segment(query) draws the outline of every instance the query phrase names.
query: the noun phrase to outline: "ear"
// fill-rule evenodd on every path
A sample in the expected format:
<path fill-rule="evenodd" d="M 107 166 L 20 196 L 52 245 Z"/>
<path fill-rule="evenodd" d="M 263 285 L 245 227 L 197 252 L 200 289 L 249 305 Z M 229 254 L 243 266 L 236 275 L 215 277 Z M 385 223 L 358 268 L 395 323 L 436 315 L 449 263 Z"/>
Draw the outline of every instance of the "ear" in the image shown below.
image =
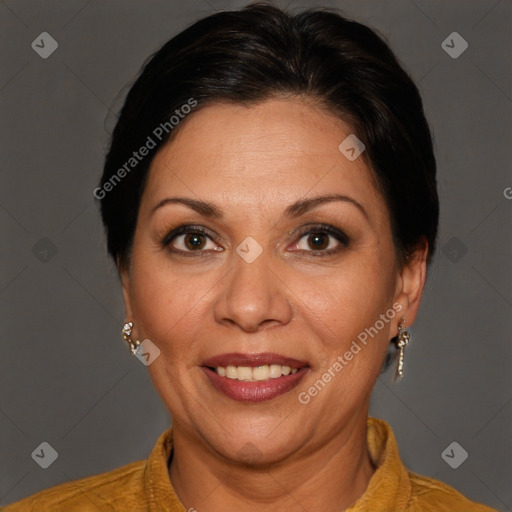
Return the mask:
<path fill-rule="evenodd" d="M 133 313 L 131 301 L 130 277 L 130 273 L 129 264 L 122 264 L 118 257 L 117 262 L 117 266 L 121 282 L 124 305 L 125 311 L 125 322 L 133 320 Z"/>
<path fill-rule="evenodd" d="M 404 265 L 400 271 L 395 292 L 395 298 L 394 302 L 400 304 L 402 308 L 396 318 L 395 335 L 398 334 L 398 326 L 403 318 L 405 318 L 404 327 L 410 327 L 414 322 L 418 312 L 426 280 L 426 261 L 428 253 L 428 242 L 424 236 L 421 242 L 415 251 L 410 261 Z"/>

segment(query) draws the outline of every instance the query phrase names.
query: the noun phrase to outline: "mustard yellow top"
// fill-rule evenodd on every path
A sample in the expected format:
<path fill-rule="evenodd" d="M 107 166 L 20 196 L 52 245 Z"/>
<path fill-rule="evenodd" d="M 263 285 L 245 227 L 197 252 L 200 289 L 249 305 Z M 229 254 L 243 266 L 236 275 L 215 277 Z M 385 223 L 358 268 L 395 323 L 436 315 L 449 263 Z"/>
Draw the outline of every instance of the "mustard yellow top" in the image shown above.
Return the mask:
<path fill-rule="evenodd" d="M 3 508 L 2 512 L 150 512 L 188 512 L 174 491 L 168 473 L 168 461 L 173 449 L 172 428 L 162 433 L 158 439 L 148 459 L 132 463 L 109 472 L 61 484 L 33 495 Z M 401 462 L 395 437 L 390 427 L 384 420 L 368 417 L 367 438 L 370 456 L 377 469 L 372 476 L 365 492 L 346 512 L 498 512 L 486 506 L 470 501 L 452 487 L 434 479 L 418 475 L 406 469 Z"/>

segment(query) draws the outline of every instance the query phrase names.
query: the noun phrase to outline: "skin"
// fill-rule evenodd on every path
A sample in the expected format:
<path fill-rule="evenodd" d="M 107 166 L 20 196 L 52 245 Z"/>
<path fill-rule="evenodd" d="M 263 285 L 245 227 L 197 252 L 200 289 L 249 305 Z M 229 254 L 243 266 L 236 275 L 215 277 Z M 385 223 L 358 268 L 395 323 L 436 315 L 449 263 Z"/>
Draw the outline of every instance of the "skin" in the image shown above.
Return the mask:
<path fill-rule="evenodd" d="M 390 339 L 395 336 L 402 316 L 406 327 L 414 323 L 425 281 L 427 244 L 420 245 L 412 261 L 400 267 L 392 241 L 389 212 L 362 157 L 350 162 L 337 147 L 352 132 L 349 126 L 305 98 L 272 99 L 251 107 L 216 103 L 190 114 L 170 141 L 154 158 L 140 206 L 130 264 L 121 273 L 127 320 L 134 321 L 133 339 L 150 339 L 162 353 L 148 368 L 153 382 L 173 418 L 174 453 L 168 474 L 183 505 L 202 511 L 260 511 L 262 504 L 270 511 L 315 510 L 338 511 L 350 506 L 363 494 L 375 469 L 366 447 L 366 424 L 371 390 L 379 374 Z M 308 362 L 310 370 L 294 390 L 264 403 L 240 403 L 215 390 L 200 368 L 203 361 L 215 355 L 233 352 L 249 353 L 272 352 Z M 298 394 L 308 390 L 364 330 L 395 304 L 403 308 L 306 406 L 298 401 Z M 334 226 L 350 236 L 348 247 L 328 234 L 321 239 L 327 249 L 340 249 L 332 255 L 315 254 L 310 235 L 296 234 L 296 228 L 311 226 L 311 235 L 319 222 Z M 298 200 L 335 193 L 350 197 L 364 208 L 366 215 L 350 201 L 331 201 L 291 218 L 282 216 L 286 208 Z M 212 218 L 176 202 L 154 209 L 163 199 L 177 196 L 211 202 L 224 212 L 223 218 Z M 213 236 L 199 237 L 200 251 L 190 244 L 190 235 L 180 235 L 165 247 L 160 242 L 173 227 L 183 224 L 205 226 Z M 264 251 L 253 263 L 247 263 L 235 250 L 248 235 L 255 239 Z M 186 251 L 193 256 L 181 255 L 171 249 Z"/>

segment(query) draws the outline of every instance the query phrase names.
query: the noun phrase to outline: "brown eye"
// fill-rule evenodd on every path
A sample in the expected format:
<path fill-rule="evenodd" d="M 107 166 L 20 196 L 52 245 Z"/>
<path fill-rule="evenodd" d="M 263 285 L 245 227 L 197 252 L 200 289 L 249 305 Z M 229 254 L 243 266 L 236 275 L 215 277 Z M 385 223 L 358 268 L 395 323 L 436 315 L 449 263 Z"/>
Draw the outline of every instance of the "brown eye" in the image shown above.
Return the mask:
<path fill-rule="evenodd" d="M 188 250 L 202 250 L 206 242 L 206 238 L 205 235 L 196 233 L 190 233 L 184 236 L 184 244 Z"/>
<path fill-rule="evenodd" d="M 336 253 L 349 246 L 349 237 L 342 231 L 332 226 L 322 224 L 314 226 L 310 229 L 302 232 L 292 250 L 297 250 L 317 256 L 325 256 Z"/>
<path fill-rule="evenodd" d="M 197 253 L 198 255 L 213 251 L 218 252 L 224 250 L 213 241 L 213 235 L 203 232 L 202 228 L 184 225 L 177 228 L 168 233 L 165 238 L 161 242 L 163 246 L 167 246 L 173 252 L 183 254 L 189 253 L 187 254 Z"/>
<path fill-rule="evenodd" d="M 313 233 L 308 236 L 307 241 L 311 249 L 316 250 L 322 250 L 328 247 L 329 243 L 329 235 L 326 233 Z"/>
<path fill-rule="evenodd" d="M 297 244 L 297 248 L 306 252 L 322 252 L 327 253 L 332 250 L 336 250 L 341 245 L 339 240 L 338 240 L 331 234 L 323 232 L 310 232 L 303 235 Z"/>

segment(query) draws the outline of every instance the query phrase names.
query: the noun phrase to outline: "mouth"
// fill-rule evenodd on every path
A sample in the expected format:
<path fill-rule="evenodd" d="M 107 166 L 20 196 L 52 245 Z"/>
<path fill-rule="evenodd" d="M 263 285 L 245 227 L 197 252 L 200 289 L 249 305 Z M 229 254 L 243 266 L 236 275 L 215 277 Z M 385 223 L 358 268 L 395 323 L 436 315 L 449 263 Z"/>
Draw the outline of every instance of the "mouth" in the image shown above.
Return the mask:
<path fill-rule="evenodd" d="M 234 353 L 217 356 L 204 362 L 201 368 L 215 389 L 230 398 L 242 402 L 259 402 L 271 400 L 294 389 L 309 370 L 309 366 L 307 362 L 289 358 L 281 355 L 268 353 L 252 354 L 242 354 Z"/>
<path fill-rule="evenodd" d="M 278 378 L 291 374 L 295 374 L 299 369 L 275 364 L 254 367 L 244 366 L 235 366 L 229 365 L 225 367 L 221 366 L 214 368 L 209 368 L 222 377 L 226 377 L 230 379 L 235 379 L 241 381 L 255 382 Z"/>

